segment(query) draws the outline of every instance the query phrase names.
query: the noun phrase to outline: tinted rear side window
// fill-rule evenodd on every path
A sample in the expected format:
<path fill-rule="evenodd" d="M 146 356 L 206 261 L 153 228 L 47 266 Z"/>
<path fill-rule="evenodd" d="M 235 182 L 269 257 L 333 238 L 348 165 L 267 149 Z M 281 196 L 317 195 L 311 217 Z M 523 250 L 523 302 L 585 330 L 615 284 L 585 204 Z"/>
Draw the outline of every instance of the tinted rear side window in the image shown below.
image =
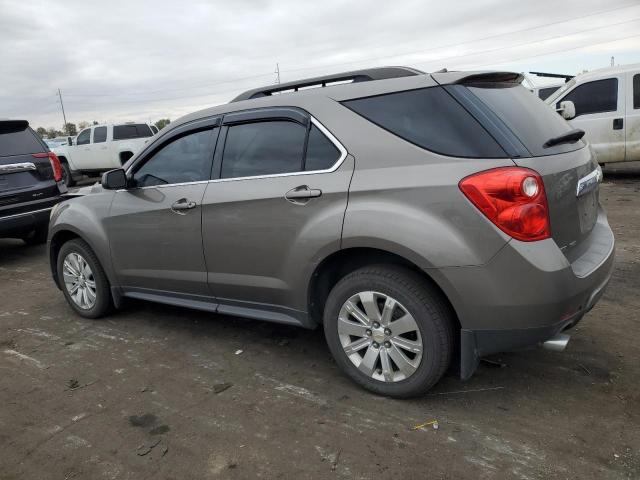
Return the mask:
<path fill-rule="evenodd" d="M 288 121 L 266 121 L 236 125 L 229 127 L 226 139 L 222 164 L 221 178 L 232 178 L 295 172 L 301 171 L 306 135 L 306 128 L 300 124 Z"/>
<path fill-rule="evenodd" d="M 608 112 L 617 110 L 618 88 L 618 80 L 615 78 L 600 80 L 585 83 L 577 87 L 562 98 L 561 98 L 556 106 L 558 109 L 560 101 L 572 101 L 575 106 L 576 116 L 588 114 Z"/>
<path fill-rule="evenodd" d="M 105 126 L 101 126 L 103 127 L 98 127 L 94 128 L 94 136 L 93 143 L 102 143 L 106 141 L 107 133 L 107 127 Z"/>
<path fill-rule="evenodd" d="M 431 151 L 448 156 L 482 158 L 503 158 L 507 156 L 498 144 L 476 120 L 455 100 L 441 86 L 389 94 L 347 101 L 343 104 L 365 118 L 394 134 L 414 144 Z"/>
<path fill-rule="evenodd" d="M 44 148 L 30 127 L 22 130 L 17 130 L 10 128 L 2 129 L 0 126 L 0 156 L 9 156 L 36 153 L 41 153 L 45 151 Z"/>
<path fill-rule="evenodd" d="M 522 143 L 533 156 L 543 156 L 576 150 L 584 146 L 583 141 L 559 145 L 549 148 L 543 148 L 544 144 L 550 139 L 572 130 L 570 125 L 548 105 L 520 85 L 505 86 L 495 85 L 485 87 L 468 87 L 469 90 L 494 112 Z"/>
<path fill-rule="evenodd" d="M 153 135 L 153 133 L 150 128 L 147 124 L 129 124 L 125 125 L 117 125 L 113 127 L 113 140 L 122 140 L 140 138 L 149 137 Z"/>
<path fill-rule="evenodd" d="M 640 109 L 640 74 L 636 74 L 633 78 L 633 108 L 636 109 Z"/>
<path fill-rule="evenodd" d="M 341 154 L 337 147 L 324 135 L 316 125 L 311 124 L 308 141 L 305 164 L 305 171 L 325 170 L 331 168 L 337 161 Z"/>

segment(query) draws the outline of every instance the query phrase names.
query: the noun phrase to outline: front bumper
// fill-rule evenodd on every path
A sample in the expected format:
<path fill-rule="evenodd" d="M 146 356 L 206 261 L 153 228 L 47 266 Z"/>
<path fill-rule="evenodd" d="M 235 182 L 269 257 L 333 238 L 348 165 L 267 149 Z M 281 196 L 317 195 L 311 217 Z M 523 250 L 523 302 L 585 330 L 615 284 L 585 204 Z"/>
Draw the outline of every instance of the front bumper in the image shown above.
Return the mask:
<path fill-rule="evenodd" d="M 575 325 L 596 303 L 604 292 L 613 271 L 615 240 L 604 213 L 601 209 L 594 229 L 586 239 L 580 255 L 569 262 L 552 239 L 529 243 L 512 240 L 487 264 L 482 266 L 444 269 L 440 271 L 448 287 L 448 295 L 457 312 L 461 325 L 461 378 L 468 378 L 473 374 L 481 356 L 536 345 Z"/>

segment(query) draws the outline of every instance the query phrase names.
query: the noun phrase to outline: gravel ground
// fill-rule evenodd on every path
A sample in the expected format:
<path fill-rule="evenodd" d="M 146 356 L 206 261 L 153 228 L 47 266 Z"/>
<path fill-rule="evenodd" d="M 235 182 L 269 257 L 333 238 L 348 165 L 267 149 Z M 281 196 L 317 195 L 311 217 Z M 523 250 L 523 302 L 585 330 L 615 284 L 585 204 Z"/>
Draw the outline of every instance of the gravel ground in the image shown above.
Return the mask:
<path fill-rule="evenodd" d="M 18 241 L 0 239 L 0 479 L 84 479 L 329 478 L 564 479 L 569 478 L 640 479 L 640 299 L 640 168 L 616 168 L 608 171 L 600 194 L 618 241 L 615 273 L 606 295 L 574 331 L 568 349 L 561 354 L 537 349 L 491 357 L 497 364 L 484 363 L 467 383 L 448 375 L 425 397 L 404 402 L 369 395 L 341 375 L 329 356 L 321 331 L 311 331 L 138 302 L 104 320 L 92 321 L 75 316 L 50 278 L 44 247 L 28 247 Z"/>

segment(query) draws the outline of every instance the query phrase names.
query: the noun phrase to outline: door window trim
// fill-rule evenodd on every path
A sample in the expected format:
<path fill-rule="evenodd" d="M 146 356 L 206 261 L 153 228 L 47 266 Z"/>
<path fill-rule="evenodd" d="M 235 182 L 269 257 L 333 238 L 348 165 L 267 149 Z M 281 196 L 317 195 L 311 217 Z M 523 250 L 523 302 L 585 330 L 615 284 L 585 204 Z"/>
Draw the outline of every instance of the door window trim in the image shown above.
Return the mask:
<path fill-rule="evenodd" d="M 209 180 L 209 183 L 214 183 L 261 179 L 268 178 L 274 178 L 292 176 L 306 175 L 326 173 L 330 173 L 335 171 L 342 165 L 348 154 L 347 150 L 333 134 L 313 116 L 309 115 L 311 123 L 317 127 L 332 143 L 340 151 L 340 156 L 331 167 L 327 169 L 290 172 L 239 177 L 227 178 L 218 178 Z M 225 142 L 219 142 L 216 151 L 216 158 L 218 154 L 218 149 L 223 149 Z M 271 118 L 263 119 L 260 117 L 255 117 L 255 122 L 272 120 Z M 222 150 L 219 156 L 222 156 Z"/>

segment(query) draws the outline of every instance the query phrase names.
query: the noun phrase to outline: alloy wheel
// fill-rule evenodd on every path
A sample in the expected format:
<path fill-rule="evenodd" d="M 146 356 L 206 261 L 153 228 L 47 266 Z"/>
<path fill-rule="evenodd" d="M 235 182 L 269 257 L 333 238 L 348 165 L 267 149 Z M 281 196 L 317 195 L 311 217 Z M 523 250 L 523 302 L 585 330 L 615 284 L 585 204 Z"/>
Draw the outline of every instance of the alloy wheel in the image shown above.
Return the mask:
<path fill-rule="evenodd" d="M 82 255 L 72 252 L 65 257 L 63 264 L 63 269 L 64 283 L 68 293 L 73 302 L 80 308 L 86 310 L 90 309 L 95 305 L 96 299 L 96 285 L 94 275 L 89 265 Z"/>
<path fill-rule="evenodd" d="M 364 374 L 376 380 L 384 382 L 397 382 L 409 378 L 419 367 L 423 352 L 422 340 L 418 325 L 414 318 L 402 304 L 390 296 L 379 292 L 365 291 L 351 296 L 343 305 L 340 311 L 337 324 L 339 338 L 345 353 L 354 365 Z"/>

